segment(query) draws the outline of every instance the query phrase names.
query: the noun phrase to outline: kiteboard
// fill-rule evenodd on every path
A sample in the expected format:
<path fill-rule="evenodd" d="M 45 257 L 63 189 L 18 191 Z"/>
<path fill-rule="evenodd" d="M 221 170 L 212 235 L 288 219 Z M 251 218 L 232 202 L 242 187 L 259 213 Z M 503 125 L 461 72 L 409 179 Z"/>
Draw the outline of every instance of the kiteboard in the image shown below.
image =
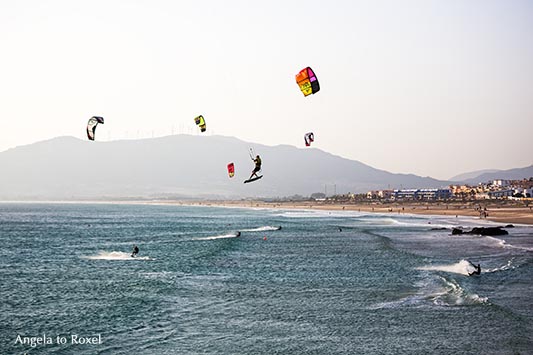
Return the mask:
<path fill-rule="evenodd" d="M 244 181 L 244 183 L 248 183 L 253 182 L 262 178 L 264 176 L 260 175 L 262 176 L 258 176 Z"/>

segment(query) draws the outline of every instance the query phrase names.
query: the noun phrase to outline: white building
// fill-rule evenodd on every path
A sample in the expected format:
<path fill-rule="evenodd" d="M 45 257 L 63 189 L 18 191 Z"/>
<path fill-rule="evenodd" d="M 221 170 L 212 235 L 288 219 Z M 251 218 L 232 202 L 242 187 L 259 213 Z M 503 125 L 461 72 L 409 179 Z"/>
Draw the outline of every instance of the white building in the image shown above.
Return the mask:
<path fill-rule="evenodd" d="M 414 189 L 394 190 L 394 199 L 397 200 L 443 200 L 451 198 L 452 196 L 451 190 L 448 187 L 443 189 Z"/>
<path fill-rule="evenodd" d="M 504 180 L 501 179 L 497 180 L 493 180 L 491 184 L 493 186 L 500 187 L 504 187 L 509 186 L 510 183 L 509 180 Z"/>
<path fill-rule="evenodd" d="M 489 196 L 492 198 L 497 198 L 495 199 L 502 198 L 506 198 L 512 196 L 514 192 L 514 190 L 510 189 L 506 189 L 508 190 L 504 190 L 492 191 L 488 192 Z"/>
<path fill-rule="evenodd" d="M 394 191 L 392 190 L 382 190 L 378 192 L 378 197 L 382 199 L 391 199 L 394 193 Z"/>

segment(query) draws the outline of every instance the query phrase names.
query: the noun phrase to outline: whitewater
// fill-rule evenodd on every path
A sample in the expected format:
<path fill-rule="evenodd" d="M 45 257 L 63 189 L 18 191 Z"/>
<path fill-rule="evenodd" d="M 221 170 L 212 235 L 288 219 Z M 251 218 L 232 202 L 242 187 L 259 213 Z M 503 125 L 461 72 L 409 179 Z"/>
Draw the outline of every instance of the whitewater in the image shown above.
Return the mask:
<path fill-rule="evenodd" d="M 531 226 L 515 225 L 504 238 L 451 234 L 451 228 L 496 225 L 478 219 L 369 213 L 208 207 L 131 205 L 124 204 L 0 203 L 0 353 L 5 354 L 319 354 L 533 354 L 533 230 Z M 16 342 L 17 337 L 39 337 L 43 334 L 54 339 L 76 335 L 80 339 L 100 338 L 102 343 L 49 343 L 32 346 Z M 473 264 L 481 266 L 481 275 L 470 276 Z M 131 257 L 132 245 L 139 245 L 139 255 Z"/>

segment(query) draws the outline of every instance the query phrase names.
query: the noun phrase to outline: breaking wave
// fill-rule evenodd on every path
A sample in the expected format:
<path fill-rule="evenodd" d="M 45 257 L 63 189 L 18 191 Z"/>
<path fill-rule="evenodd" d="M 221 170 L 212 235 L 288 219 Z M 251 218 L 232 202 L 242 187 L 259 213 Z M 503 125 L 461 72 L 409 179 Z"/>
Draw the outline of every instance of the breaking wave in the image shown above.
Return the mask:
<path fill-rule="evenodd" d="M 293 218 L 335 218 L 356 217 L 361 216 L 361 212 L 351 211 L 327 210 L 316 209 L 318 210 L 298 209 L 294 209 L 289 211 L 282 211 L 281 213 L 277 213 L 274 215 L 278 217 Z"/>
<path fill-rule="evenodd" d="M 486 236 L 486 238 L 490 240 L 498 246 L 502 248 L 509 248 L 522 250 L 527 251 L 533 251 L 533 248 L 529 247 L 525 247 L 517 246 L 507 243 L 504 239 L 501 239 L 489 236 Z"/>
<path fill-rule="evenodd" d="M 440 276 L 441 281 L 443 281 L 444 285 L 443 289 L 439 292 L 432 295 L 432 300 L 434 304 L 442 306 L 456 306 L 465 305 L 482 304 L 488 301 L 488 297 L 481 297 L 478 295 L 473 293 L 469 293 L 464 289 L 460 286 L 458 282 L 452 279 L 448 279 Z"/>
<path fill-rule="evenodd" d="M 480 296 L 476 294 L 467 292 L 464 288 L 461 287 L 457 281 L 438 276 L 437 278 L 432 278 L 416 283 L 417 291 L 411 295 L 394 301 L 378 303 L 370 307 L 372 309 L 380 309 L 406 307 L 423 307 L 432 306 L 447 307 L 475 305 L 488 303 L 488 298 Z"/>

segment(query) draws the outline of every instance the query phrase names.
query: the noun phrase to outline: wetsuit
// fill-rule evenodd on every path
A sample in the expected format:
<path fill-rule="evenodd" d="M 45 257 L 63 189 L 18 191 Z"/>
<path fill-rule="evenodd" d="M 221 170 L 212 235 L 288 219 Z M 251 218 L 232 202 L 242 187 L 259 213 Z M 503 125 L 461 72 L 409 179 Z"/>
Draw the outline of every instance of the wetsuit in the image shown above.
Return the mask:
<path fill-rule="evenodd" d="M 257 171 L 258 173 L 261 169 L 261 166 L 262 162 L 259 156 L 257 156 L 255 160 L 254 158 L 253 160 L 255 163 L 255 167 L 252 172 L 252 175 L 250 176 L 256 175 L 257 177 Z"/>
<path fill-rule="evenodd" d="M 133 257 L 138 254 L 139 250 L 140 249 L 136 246 L 135 245 L 131 256 L 132 257 Z"/>
<path fill-rule="evenodd" d="M 469 273 L 469 276 L 476 275 L 480 275 L 481 273 L 481 271 L 480 264 L 479 264 L 476 266 L 472 264 L 476 269 L 476 270 L 471 273 Z"/>
<path fill-rule="evenodd" d="M 262 162 L 259 156 L 258 155 L 256 159 L 254 159 L 255 165 L 254 172 L 257 172 L 262 169 L 261 168 Z"/>

